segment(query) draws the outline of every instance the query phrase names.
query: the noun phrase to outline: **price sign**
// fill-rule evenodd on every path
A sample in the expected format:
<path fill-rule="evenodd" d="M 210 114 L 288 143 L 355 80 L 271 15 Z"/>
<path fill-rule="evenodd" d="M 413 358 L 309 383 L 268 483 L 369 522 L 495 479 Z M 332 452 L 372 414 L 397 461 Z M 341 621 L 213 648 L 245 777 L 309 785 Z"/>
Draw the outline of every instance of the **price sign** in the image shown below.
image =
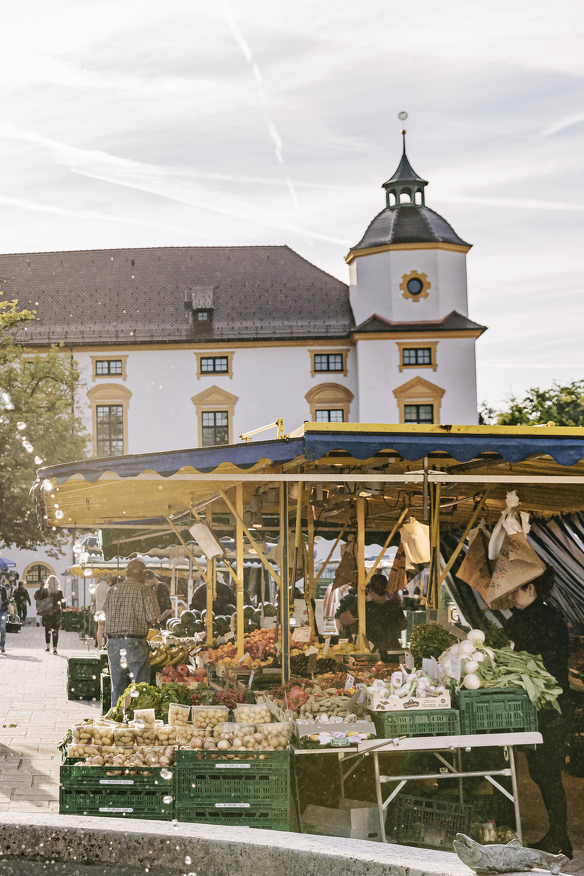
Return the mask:
<path fill-rule="evenodd" d="M 460 681 L 461 673 L 461 658 L 458 656 L 451 656 L 451 664 L 450 674 L 456 681 Z"/>
<path fill-rule="evenodd" d="M 357 683 L 356 686 L 357 689 L 360 690 L 360 694 L 358 699 L 358 703 L 363 703 L 365 699 L 365 685 L 362 683 Z"/>
<path fill-rule="evenodd" d="M 255 671 L 256 670 L 252 670 L 250 674 L 248 685 L 248 689 L 249 687 L 251 689 L 254 677 Z"/>
<path fill-rule="evenodd" d="M 325 638 L 325 642 L 323 650 L 323 658 L 327 657 L 330 646 L 330 637 Z"/>
<path fill-rule="evenodd" d="M 413 670 L 415 667 L 415 663 L 413 655 L 409 652 L 406 652 L 404 662 L 406 669 Z"/>
<path fill-rule="evenodd" d="M 261 660 L 263 652 L 263 646 L 261 642 L 258 646 L 258 658 Z"/>
<path fill-rule="evenodd" d="M 294 630 L 292 637 L 292 641 L 298 643 L 306 643 L 310 642 L 311 636 L 311 630 L 309 626 L 301 627 Z"/>
<path fill-rule="evenodd" d="M 307 667 L 309 674 L 314 675 L 316 671 L 317 654 L 313 653 L 308 656 L 308 667 Z"/>
<path fill-rule="evenodd" d="M 438 664 L 435 658 L 431 657 L 432 658 L 423 658 L 422 663 L 422 671 L 430 678 L 434 680 L 438 680 Z"/>
<path fill-rule="evenodd" d="M 352 689 L 355 685 L 355 679 L 353 675 L 349 674 L 347 674 L 345 685 L 345 690 Z"/>

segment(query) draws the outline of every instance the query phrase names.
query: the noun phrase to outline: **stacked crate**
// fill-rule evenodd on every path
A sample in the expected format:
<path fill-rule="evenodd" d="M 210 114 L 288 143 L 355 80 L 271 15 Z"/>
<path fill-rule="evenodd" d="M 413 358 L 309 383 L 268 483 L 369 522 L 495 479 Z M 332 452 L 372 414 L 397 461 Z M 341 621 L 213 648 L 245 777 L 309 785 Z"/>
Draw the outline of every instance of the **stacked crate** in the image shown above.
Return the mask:
<path fill-rule="evenodd" d="M 89 700 L 96 701 L 100 699 L 100 662 L 99 657 L 87 655 L 86 656 L 68 657 L 67 666 L 67 686 L 68 700 Z"/>
<path fill-rule="evenodd" d="M 100 694 L 101 712 L 103 716 L 108 712 L 111 707 L 111 679 L 108 671 L 102 671 L 100 677 Z"/>
<path fill-rule="evenodd" d="M 176 819 L 182 822 L 244 826 L 289 831 L 290 783 L 290 751 L 234 753 L 238 759 L 228 759 L 222 754 L 215 751 L 192 750 L 180 750 L 175 753 L 176 799 Z"/>
<path fill-rule="evenodd" d="M 166 820 L 172 820 L 174 816 L 174 784 L 172 771 L 160 768 L 138 768 L 113 770 L 103 767 L 66 764 L 60 767 L 59 813 L 64 814 Z"/>

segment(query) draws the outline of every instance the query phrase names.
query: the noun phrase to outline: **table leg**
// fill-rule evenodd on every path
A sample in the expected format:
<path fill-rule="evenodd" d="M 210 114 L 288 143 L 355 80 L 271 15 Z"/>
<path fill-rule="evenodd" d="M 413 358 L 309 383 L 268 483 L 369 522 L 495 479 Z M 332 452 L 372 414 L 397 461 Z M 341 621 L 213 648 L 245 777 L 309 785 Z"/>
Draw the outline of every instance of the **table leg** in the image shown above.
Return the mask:
<path fill-rule="evenodd" d="M 519 840 L 521 843 L 523 840 L 522 835 L 521 820 L 519 802 L 518 789 L 516 773 L 516 767 L 513 746 L 509 746 L 508 748 L 511 773 L 512 789 L 513 794 L 516 824 L 516 833 Z"/>
<path fill-rule="evenodd" d="M 463 780 L 461 777 L 458 781 L 459 785 L 459 801 L 462 805 L 464 803 Z M 457 750 L 457 762 L 458 772 L 461 773 L 462 771 L 462 753 L 460 747 Z"/>
<path fill-rule="evenodd" d="M 381 842 L 386 842 L 385 823 L 385 812 L 383 804 L 383 800 L 381 787 L 378 755 L 378 751 L 373 751 L 374 763 L 374 769 L 376 792 L 379 817 Z"/>
<path fill-rule="evenodd" d="M 344 769 L 343 758 L 340 752 L 337 760 L 339 768 L 341 792 L 340 798 L 342 802 L 345 798 L 344 789 Z"/>
<path fill-rule="evenodd" d="M 301 805 L 297 772 L 296 757 L 294 753 L 292 753 L 292 765 L 293 775 L 295 786 L 295 798 L 297 809 L 297 814 L 299 825 L 299 832 L 303 834 L 303 826 L 301 809 Z"/>

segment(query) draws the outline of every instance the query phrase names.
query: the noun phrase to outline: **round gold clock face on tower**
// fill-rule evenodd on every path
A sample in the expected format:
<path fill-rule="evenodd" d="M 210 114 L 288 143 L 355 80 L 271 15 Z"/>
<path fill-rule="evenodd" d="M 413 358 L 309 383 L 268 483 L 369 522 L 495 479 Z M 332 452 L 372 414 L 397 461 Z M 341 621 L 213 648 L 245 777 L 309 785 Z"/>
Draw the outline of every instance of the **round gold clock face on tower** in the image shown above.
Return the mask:
<path fill-rule="evenodd" d="M 403 275 L 400 287 L 403 293 L 403 297 L 414 301 L 418 301 L 422 298 L 428 297 L 428 291 L 431 285 L 425 273 L 420 273 L 416 271 L 411 272 Z"/>

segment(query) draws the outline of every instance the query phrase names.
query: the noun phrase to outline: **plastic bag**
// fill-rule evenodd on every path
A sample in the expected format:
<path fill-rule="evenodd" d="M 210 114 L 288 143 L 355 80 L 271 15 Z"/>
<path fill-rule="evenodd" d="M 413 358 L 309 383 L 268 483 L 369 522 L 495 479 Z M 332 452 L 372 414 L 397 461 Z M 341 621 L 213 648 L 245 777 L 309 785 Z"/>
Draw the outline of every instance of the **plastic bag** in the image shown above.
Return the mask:
<path fill-rule="evenodd" d="M 405 552 L 406 566 L 406 570 L 411 569 L 419 564 L 425 564 L 430 562 L 430 550 L 429 527 L 411 516 L 400 529 L 401 543 Z"/>
<path fill-rule="evenodd" d="M 516 491 L 509 491 L 506 495 L 506 507 L 494 528 L 490 540 L 488 553 L 489 559 L 496 560 L 500 553 L 504 541 L 505 535 L 512 535 L 522 533 L 526 536 L 530 530 L 529 515 L 525 512 L 518 512 L 517 507 L 520 501 Z"/>

